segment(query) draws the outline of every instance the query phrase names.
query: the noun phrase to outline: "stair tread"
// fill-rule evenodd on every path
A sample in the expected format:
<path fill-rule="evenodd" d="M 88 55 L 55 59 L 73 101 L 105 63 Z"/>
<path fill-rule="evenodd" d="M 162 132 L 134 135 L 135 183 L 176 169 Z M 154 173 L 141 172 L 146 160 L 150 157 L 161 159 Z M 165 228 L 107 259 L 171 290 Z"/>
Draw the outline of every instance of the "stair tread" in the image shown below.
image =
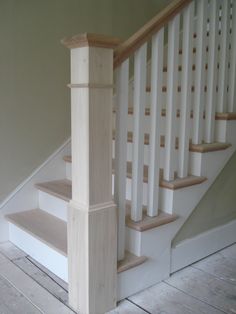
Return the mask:
<path fill-rule="evenodd" d="M 227 112 L 219 113 L 221 112 L 216 112 L 215 119 L 218 120 L 236 120 L 236 112 Z M 149 116 L 151 112 L 150 108 L 145 108 L 145 115 L 148 116 Z M 128 110 L 128 114 L 131 115 L 133 114 L 133 107 L 129 107 Z M 162 109 L 161 114 L 161 116 L 165 117 L 166 115 L 166 109 Z M 180 117 L 180 110 L 178 109 L 177 108 L 176 117 Z M 193 118 L 193 111 L 191 111 L 191 113 L 190 117 Z M 115 109 L 113 111 L 115 114 Z"/>
<path fill-rule="evenodd" d="M 57 251 L 63 255 L 67 257 L 67 223 L 64 221 L 40 209 L 34 209 L 25 211 L 11 214 L 5 216 L 6 220 L 35 237 L 44 243 Z M 127 251 L 125 253 L 125 258 L 117 264 L 117 272 L 119 273 L 139 265 L 143 263 L 148 259 L 144 256 L 137 256 Z"/>
<path fill-rule="evenodd" d="M 120 273 L 127 270 L 135 267 L 144 263 L 147 259 L 147 257 L 143 256 L 137 256 L 127 251 L 125 253 L 125 258 L 117 263 L 117 272 Z"/>
<path fill-rule="evenodd" d="M 72 192 L 71 181 L 66 179 L 61 179 L 63 180 L 57 180 L 44 182 L 35 184 L 35 187 L 40 190 L 44 192 L 47 192 L 54 196 L 58 197 L 66 201 L 69 201 L 71 198 Z"/>
<path fill-rule="evenodd" d="M 141 232 L 155 228 L 172 222 L 176 220 L 179 217 L 175 214 L 170 214 L 163 212 L 159 212 L 158 216 L 152 217 L 148 216 L 147 213 L 147 207 L 143 205 L 143 216 L 142 220 L 138 222 L 134 222 L 131 218 L 130 212 L 131 208 L 131 202 L 127 202 L 127 207 L 126 205 L 127 210 L 126 221 L 126 226 L 138 231 Z"/>
<path fill-rule="evenodd" d="M 5 218 L 10 222 L 27 232 L 48 245 L 52 248 L 56 250 L 60 253 L 65 256 L 67 255 L 67 226 L 66 222 L 40 209 L 34 209 L 30 210 L 6 215 Z"/>
<path fill-rule="evenodd" d="M 207 178 L 202 176 L 198 176 L 190 175 L 184 178 L 178 178 L 177 176 L 175 180 L 169 181 L 163 180 L 163 169 L 160 169 L 160 187 L 162 187 L 174 190 L 198 184 L 200 184 L 207 180 Z M 148 166 L 144 164 L 143 177 L 143 182 L 147 183 L 148 181 Z M 127 162 L 127 177 L 131 179 L 132 177 L 132 162 Z M 70 162 L 71 162 L 71 156 L 66 156 L 65 159 Z M 113 161 L 113 170 L 114 168 L 114 159 Z"/>

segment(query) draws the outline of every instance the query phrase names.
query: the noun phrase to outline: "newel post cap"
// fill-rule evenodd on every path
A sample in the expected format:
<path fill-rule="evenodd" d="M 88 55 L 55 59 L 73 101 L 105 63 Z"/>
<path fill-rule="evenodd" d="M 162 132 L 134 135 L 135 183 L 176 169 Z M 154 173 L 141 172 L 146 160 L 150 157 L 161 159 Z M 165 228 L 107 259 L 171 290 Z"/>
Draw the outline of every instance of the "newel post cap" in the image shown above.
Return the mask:
<path fill-rule="evenodd" d="M 61 43 L 65 46 L 70 49 L 89 46 L 94 47 L 109 48 L 113 49 L 118 46 L 121 42 L 121 40 L 115 37 L 108 36 L 99 34 L 87 33 L 82 33 L 84 34 L 79 34 L 74 36 L 70 38 L 65 38 L 61 40 Z"/>

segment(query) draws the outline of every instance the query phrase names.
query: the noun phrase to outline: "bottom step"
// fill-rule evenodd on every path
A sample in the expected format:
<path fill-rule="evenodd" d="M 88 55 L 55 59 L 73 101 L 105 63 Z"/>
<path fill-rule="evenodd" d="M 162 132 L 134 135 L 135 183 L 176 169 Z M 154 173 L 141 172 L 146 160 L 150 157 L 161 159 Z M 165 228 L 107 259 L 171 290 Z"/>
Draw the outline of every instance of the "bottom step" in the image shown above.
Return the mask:
<path fill-rule="evenodd" d="M 67 242 L 67 223 L 64 221 L 39 209 L 32 209 L 32 210 L 6 215 L 5 217 L 9 224 L 10 241 L 51 271 L 68 283 Z M 118 262 L 117 271 L 119 273 L 140 265 L 148 259 L 143 256 L 139 257 L 134 255 L 129 252 L 126 252 L 124 260 Z"/>

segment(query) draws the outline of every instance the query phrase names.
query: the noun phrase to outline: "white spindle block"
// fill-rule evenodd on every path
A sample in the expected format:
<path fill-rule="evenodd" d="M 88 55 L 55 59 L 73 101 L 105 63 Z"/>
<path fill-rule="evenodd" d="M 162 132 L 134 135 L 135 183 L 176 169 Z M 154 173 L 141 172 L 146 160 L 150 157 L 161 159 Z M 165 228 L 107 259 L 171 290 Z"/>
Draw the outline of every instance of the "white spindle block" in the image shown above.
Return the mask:
<path fill-rule="evenodd" d="M 193 144 L 201 144 L 203 137 L 203 113 L 205 101 L 205 95 L 204 88 L 205 84 L 205 80 L 206 48 L 207 14 L 208 4 L 206 0 L 199 0 L 197 3 L 197 27 L 196 50 L 196 67 L 194 84 L 195 88 L 194 98 L 193 115 L 193 131 L 192 140 Z"/>
<path fill-rule="evenodd" d="M 180 16 L 178 15 L 169 23 L 168 30 L 168 59 L 167 88 L 167 93 L 166 116 L 166 121 L 165 144 L 165 156 L 164 179 L 169 181 L 174 179 L 174 152 L 175 148 L 176 128 L 176 109 L 177 105 L 176 101 L 177 97 L 178 65 L 179 49 L 179 32 Z"/>
<path fill-rule="evenodd" d="M 217 72 L 218 49 L 218 45 L 219 19 L 219 0 L 210 0 L 210 19 L 209 40 L 208 63 L 207 86 L 207 95 L 205 115 L 205 134 L 204 139 L 206 143 L 210 143 L 214 141 L 215 114 L 216 108 L 216 94 Z"/>
<path fill-rule="evenodd" d="M 231 112 L 236 112 L 236 2 L 235 0 L 233 1 L 232 16 L 232 26 L 231 43 L 230 60 L 230 64 L 229 83 L 229 100 L 228 98 L 229 104 L 228 111 Z"/>
<path fill-rule="evenodd" d="M 115 145 L 115 179 L 114 198 L 118 208 L 118 260 L 122 260 L 124 258 L 125 248 L 125 226 L 126 204 L 126 172 L 127 150 L 127 128 L 129 88 L 129 58 L 117 69 L 116 92 L 117 95 L 116 100 L 116 122 Z"/>
<path fill-rule="evenodd" d="M 228 77 L 228 73 L 229 51 L 229 43 L 230 21 L 230 0 L 223 0 L 221 6 L 222 6 L 221 13 L 221 30 L 220 41 L 219 64 L 219 73 L 218 88 L 217 107 L 217 111 L 220 112 L 226 112 L 227 102 L 227 97 Z"/>
<path fill-rule="evenodd" d="M 181 96 L 180 119 L 179 147 L 179 163 L 178 176 L 182 178 L 188 175 L 189 146 L 190 130 L 190 116 L 191 100 L 192 64 L 193 33 L 194 9 L 194 1 L 188 5 L 188 7 L 184 10 L 183 33 L 183 54 L 182 77 Z"/>
<path fill-rule="evenodd" d="M 134 119 L 133 142 L 133 153 L 132 176 L 132 197 L 131 216 L 132 220 L 137 221 L 142 220 L 142 201 L 143 193 L 142 189 L 143 175 L 144 144 L 144 117 L 146 93 L 146 84 L 147 48 L 147 44 L 145 44 L 135 52 L 134 76 Z"/>
<path fill-rule="evenodd" d="M 151 73 L 151 116 L 150 143 L 149 147 L 150 151 L 149 158 L 150 158 L 149 165 L 148 190 L 148 216 L 156 216 L 158 213 L 158 206 L 159 184 L 160 153 L 161 120 L 161 111 L 163 103 L 162 91 L 163 73 L 163 51 L 164 31 L 163 27 L 157 34 L 153 36 L 152 41 L 152 50 Z"/>

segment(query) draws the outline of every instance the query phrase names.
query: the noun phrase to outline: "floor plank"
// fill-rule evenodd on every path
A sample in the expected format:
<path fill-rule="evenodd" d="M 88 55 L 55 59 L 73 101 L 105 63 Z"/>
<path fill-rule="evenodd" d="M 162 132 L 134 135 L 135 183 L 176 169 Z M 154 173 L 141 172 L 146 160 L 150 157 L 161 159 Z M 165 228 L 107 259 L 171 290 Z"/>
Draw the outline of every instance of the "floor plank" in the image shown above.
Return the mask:
<path fill-rule="evenodd" d="M 226 248 L 220 251 L 220 255 L 221 254 L 225 257 L 227 258 L 236 259 L 236 244 L 233 244 L 233 245 Z"/>
<path fill-rule="evenodd" d="M 68 283 L 67 283 L 53 273 L 45 267 L 32 258 L 33 257 L 27 256 L 27 259 L 33 264 L 46 274 L 61 287 L 65 290 L 68 291 Z"/>
<path fill-rule="evenodd" d="M 19 291 L 37 307 L 40 308 L 43 313 L 52 314 L 58 313 L 63 314 L 70 314 L 75 313 L 57 299 L 51 294 L 42 287 L 34 280 L 28 276 L 20 269 L 12 263 L 2 263 L 0 266 L 0 276 L 4 278 L 12 284 Z"/>
<path fill-rule="evenodd" d="M 16 289 L 5 279 L 0 276 L 0 313 L 3 314 L 17 314 L 21 313 L 28 314 L 36 314 L 43 313 L 38 309 L 32 304 Z"/>
<path fill-rule="evenodd" d="M 235 312 L 236 314 L 236 286 L 229 283 L 225 281 L 219 279 L 212 275 L 192 267 L 188 267 L 183 270 L 172 275 L 166 282 L 172 286 L 191 296 L 192 296 L 225 312 L 231 314 Z"/>
<path fill-rule="evenodd" d="M 129 298 L 131 300 L 136 304 L 147 310 L 153 314 L 160 314 L 162 313 L 169 314 L 222 314 L 222 312 L 194 298 L 163 282 L 143 291 Z"/>
<path fill-rule="evenodd" d="M 68 305 L 68 292 L 64 289 L 55 281 L 47 274 L 40 269 L 31 262 L 28 258 L 24 257 L 18 259 L 14 261 L 15 266 L 16 265 L 22 270 L 29 276 L 33 279 L 41 286 L 63 303 Z"/>
<path fill-rule="evenodd" d="M 226 257 L 219 253 L 216 253 L 192 265 L 192 267 L 196 268 L 214 276 L 222 280 L 224 280 L 232 284 L 236 285 L 236 260 L 229 258 Z"/>
<path fill-rule="evenodd" d="M 115 310 L 106 313 L 109 314 L 143 314 L 147 313 L 147 312 L 141 309 L 130 302 L 126 300 L 120 302 Z"/>
<path fill-rule="evenodd" d="M 9 259 L 9 260 L 13 260 L 18 258 L 25 257 L 27 254 L 21 250 L 11 243 L 9 242 L 3 242 L 1 243 L 0 244 L 0 253 L 1 253 Z"/>

